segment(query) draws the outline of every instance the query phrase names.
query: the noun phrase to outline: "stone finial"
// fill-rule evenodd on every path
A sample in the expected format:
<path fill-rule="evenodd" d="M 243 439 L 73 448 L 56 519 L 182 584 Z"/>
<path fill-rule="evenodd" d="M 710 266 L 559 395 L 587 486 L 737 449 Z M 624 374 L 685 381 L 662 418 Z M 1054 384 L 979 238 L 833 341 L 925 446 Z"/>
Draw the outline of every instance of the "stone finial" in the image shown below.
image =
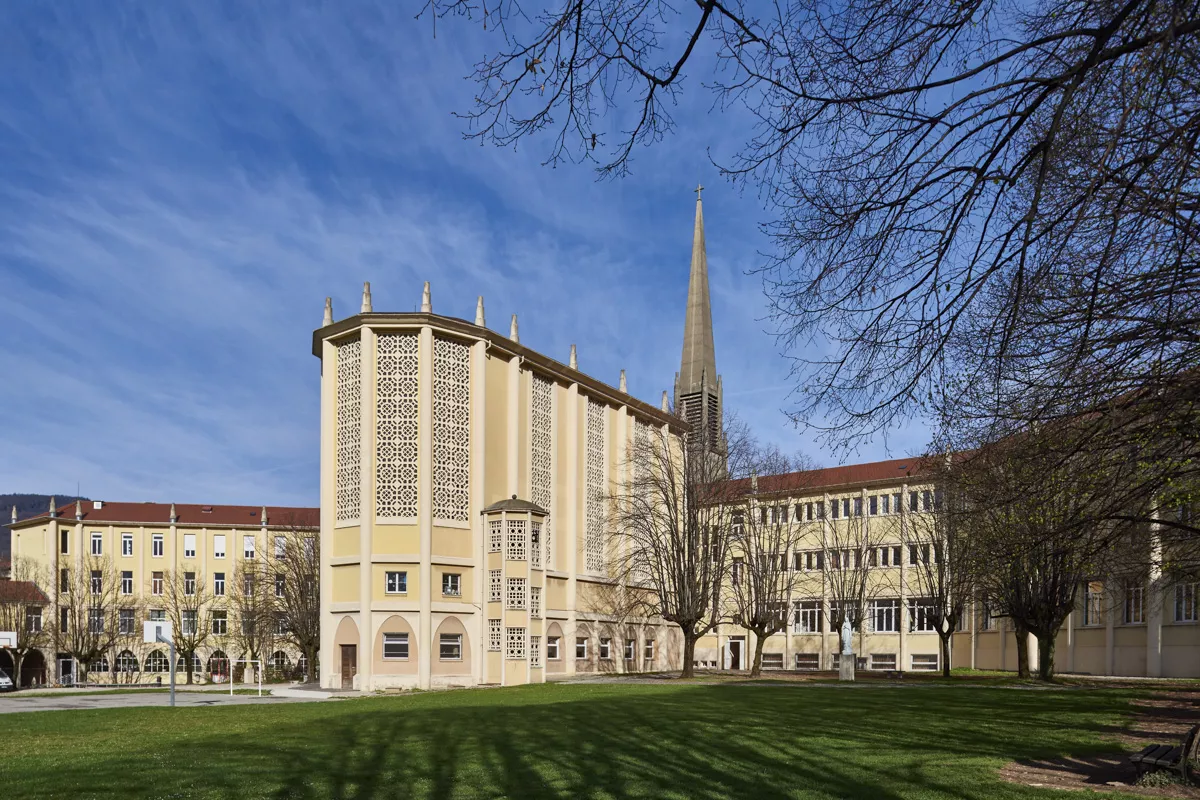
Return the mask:
<path fill-rule="evenodd" d="M 261 512 L 261 525 L 265 527 L 268 523 L 268 519 L 267 510 L 266 506 L 263 506 Z"/>
<path fill-rule="evenodd" d="M 669 407 L 668 394 L 665 389 L 662 393 L 661 406 L 661 410 L 664 412 L 669 412 Z"/>
<path fill-rule="evenodd" d="M 751 486 L 752 492 L 758 492 L 758 477 L 756 469 L 752 469 L 750 474 Z"/>
<path fill-rule="evenodd" d="M 331 297 L 326 297 L 325 299 L 324 314 L 322 327 L 332 325 L 334 321 L 333 317 L 332 308 Z"/>
<path fill-rule="evenodd" d="M 513 314 L 510 323 L 510 332 L 509 337 L 511 341 L 519 343 L 519 338 L 518 319 L 517 314 Z"/>
<path fill-rule="evenodd" d="M 56 517 L 57 515 L 56 498 L 53 496 L 51 496 L 49 504 L 49 516 Z"/>
<path fill-rule="evenodd" d="M 578 370 L 577 349 L 575 344 L 571 344 L 570 348 L 569 365 L 571 369 Z"/>
<path fill-rule="evenodd" d="M 626 374 L 624 369 L 620 370 L 619 387 L 619 391 L 628 393 L 627 384 Z"/>
<path fill-rule="evenodd" d="M 485 321 L 484 302 L 483 296 L 478 296 L 474 325 L 481 327 L 485 327 L 486 325 Z"/>
<path fill-rule="evenodd" d="M 174 503 L 171 503 L 170 510 L 170 523 L 174 524 L 178 521 L 178 516 L 176 511 L 176 507 Z"/>
<path fill-rule="evenodd" d="M 18 521 L 17 510 L 16 506 L 13 504 L 11 514 L 11 523 L 14 524 Z"/>
<path fill-rule="evenodd" d="M 83 513 L 81 501 L 77 498 L 75 505 L 75 516 L 76 520 L 83 520 Z"/>
<path fill-rule="evenodd" d="M 373 312 L 370 285 L 369 281 L 364 283 L 360 313 L 369 313 Z"/>
<path fill-rule="evenodd" d="M 430 284 L 427 280 L 424 284 L 421 305 L 421 313 L 432 313 L 431 295 L 430 288 Z"/>

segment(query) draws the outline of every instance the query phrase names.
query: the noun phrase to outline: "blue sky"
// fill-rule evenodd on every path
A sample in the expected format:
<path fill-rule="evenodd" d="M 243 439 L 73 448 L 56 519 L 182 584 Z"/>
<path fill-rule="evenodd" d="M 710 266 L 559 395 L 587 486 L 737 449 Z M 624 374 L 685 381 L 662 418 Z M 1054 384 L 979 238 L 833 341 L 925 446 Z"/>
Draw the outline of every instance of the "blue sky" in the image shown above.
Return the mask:
<path fill-rule="evenodd" d="M 562 360 L 576 342 L 582 371 L 614 384 L 625 367 L 631 393 L 655 403 L 678 369 L 696 183 L 703 181 L 718 365 L 727 401 L 760 434 L 823 465 L 909 454 L 925 443 L 915 428 L 841 457 L 787 421 L 788 366 L 769 333 L 760 281 L 746 274 L 767 246 L 756 225 L 764 212 L 753 195 L 740 195 L 719 179 L 707 155 L 728 153 L 743 134 L 735 115 L 714 114 L 695 74 L 676 113 L 678 131 L 652 150 L 636 153 L 632 177 L 598 183 L 588 167 L 543 168 L 543 142 L 502 150 L 462 140 L 462 123 L 451 116 L 471 103 L 470 64 L 494 45 L 488 35 L 464 23 L 415 21 L 409 5 L 281 3 L 3 4 L 0 15 L 0 491 L 75 492 L 112 500 L 300 504 L 316 503 L 319 364 L 309 349 L 327 294 L 339 319 L 357 309 L 362 281 L 371 280 L 376 310 L 413 310 L 428 279 L 436 313 L 473 318 L 476 295 L 484 294 L 489 325 L 506 332 L 510 313 L 519 313 L 522 342 Z"/>

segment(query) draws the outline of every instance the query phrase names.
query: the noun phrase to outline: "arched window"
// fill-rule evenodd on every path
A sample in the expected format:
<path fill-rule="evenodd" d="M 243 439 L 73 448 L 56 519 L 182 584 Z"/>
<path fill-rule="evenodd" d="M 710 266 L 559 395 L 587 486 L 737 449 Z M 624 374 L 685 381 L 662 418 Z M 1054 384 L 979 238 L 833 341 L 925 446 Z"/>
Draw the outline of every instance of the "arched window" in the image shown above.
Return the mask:
<path fill-rule="evenodd" d="M 145 672 L 150 673 L 165 673 L 169 671 L 169 662 L 165 653 L 160 650 L 154 650 L 145 658 Z"/>
<path fill-rule="evenodd" d="M 192 658 L 192 671 L 194 675 L 203 672 L 203 666 L 200 658 L 197 653 L 193 653 Z M 177 653 L 176 664 L 176 672 L 186 672 L 187 668 L 187 659 L 181 655 Z"/>
<path fill-rule="evenodd" d="M 100 657 L 92 661 L 88 667 L 88 672 L 92 674 L 103 674 L 109 672 L 109 662 L 106 655 L 101 655 Z"/>
<path fill-rule="evenodd" d="M 209 656 L 207 670 L 210 675 L 228 677 L 230 673 L 230 667 L 229 660 L 226 654 L 220 650 L 216 650 Z"/>
<path fill-rule="evenodd" d="M 273 669 L 280 672 L 284 672 L 288 670 L 290 666 L 290 660 L 288 656 L 285 652 L 280 650 L 273 653 L 270 660 L 270 664 Z"/>
<path fill-rule="evenodd" d="M 137 658 L 130 650 L 124 650 L 116 657 L 116 671 L 119 673 L 133 673 L 139 671 L 139 666 Z"/>
<path fill-rule="evenodd" d="M 308 664 L 306 656 L 303 653 L 299 655 L 296 668 L 298 675 L 302 678 L 308 675 Z"/>

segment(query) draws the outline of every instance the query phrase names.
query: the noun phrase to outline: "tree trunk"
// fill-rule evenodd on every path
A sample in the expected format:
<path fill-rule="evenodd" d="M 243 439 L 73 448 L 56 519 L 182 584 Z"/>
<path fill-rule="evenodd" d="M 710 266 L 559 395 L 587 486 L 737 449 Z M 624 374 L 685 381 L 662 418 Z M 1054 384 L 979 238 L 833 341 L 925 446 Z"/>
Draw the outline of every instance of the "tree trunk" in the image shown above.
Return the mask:
<path fill-rule="evenodd" d="M 697 637 L 694 637 L 689 631 L 684 631 L 684 642 L 683 661 L 681 673 L 681 678 L 692 678 L 694 674 L 693 664 L 695 648 Z"/>
<path fill-rule="evenodd" d="M 941 640 L 942 660 L 942 674 L 944 678 L 951 678 L 951 657 L 950 659 L 952 633 L 945 634 L 939 634 Z"/>
<path fill-rule="evenodd" d="M 306 673 L 304 677 L 305 682 L 313 682 L 315 673 L 316 663 L 316 649 L 311 647 L 306 650 Z"/>
<path fill-rule="evenodd" d="M 1028 632 L 1018 627 L 1015 632 L 1016 636 L 1018 666 L 1018 678 L 1029 679 L 1028 656 Z"/>
<path fill-rule="evenodd" d="M 184 656 L 186 659 L 186 685 L 193 685 L 193 664 L 194 650 L 193 653 L 185 653 Z"/>
<path fill-rule="evenodd" d="M 765 636 L 758 632 L 754 632 L 756 640 L 755 646 L 755 650 L 749 677 L 752 678 L 757 678 L 761 676 L 761 669 L 762 653 L 765 641 Z"/>
<path fill-rule="evenodd" d="M 13 680 L 15 688 L 20 688 L 21 684 L 22 665 L 24 658 L 24 654 L 19 651 L 14 651 L 13 655 L 14 663 L 14 675 Z"/>
<path fill-rule="evenodd" d="M 1038 655 L 1039 665 L 1039 679 L 1046 682 L 1052 682 L 1054 679 L 1054 661 L 1055 635 L 1053 633 L 1046 635 L 1038 635 L 1037 638 L 1039 651 Z"/>

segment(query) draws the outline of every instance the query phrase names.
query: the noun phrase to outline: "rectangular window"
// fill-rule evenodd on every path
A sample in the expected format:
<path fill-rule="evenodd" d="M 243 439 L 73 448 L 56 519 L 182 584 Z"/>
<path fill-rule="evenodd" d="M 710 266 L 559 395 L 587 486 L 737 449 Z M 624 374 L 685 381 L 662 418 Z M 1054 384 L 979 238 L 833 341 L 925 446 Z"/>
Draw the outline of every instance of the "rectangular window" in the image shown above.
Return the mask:
<path fill-rule="evenodd" d="M 825 519 L 825 502 L 822 500 L 815 503 L 817 514 L 816 513 L 817 519 Z"/>
<path fill-rule="evenodd" d="M 69 532 L 65 529 L 60 532 L 60 552 L 63 554 L 69 554 Z"/>
<path fill-rule="evenodd" d="M 510 609 L 525 609 L 527 600 L 527 583 L 525 578 L 507 578 L 506 583 L 506 607 Z"/>
<path fill-rule="evenodd" d="M 882 514 L 886 515 L 890 513 L 890 496 L 885 494 L 881 496 L 882 506 Z"/>
<path fill-rule="evenodd" d="M 1103 582 L 1091 581 L 1086 583 L 1084 595 L 1083 626 L 1096 626 L 1104 624 L 1103 607 Z"/>
<path fill-rule="evenodd" d="M 814 519 L 814 515 L 813 508 L 814 504 L 811 502 L 807 502 L 805 505 L 805 521 L 811 521 Z"/>
<path fill-rule="evenodd" d="M 164 573 L 161 571 L 152 572 L 152 595 L 160 596 L 163 594 L 164 586 Z"/>
<path fill-rule="evenodd" d="M 914 544 L 909 545 L 909 565 L 914 566 L 921 564 L 930 564 L 930 547 L 927 543 L 918 545 Z"/>
<path fill-rule="evenodd" d="M 407 573 L 404 571 L 389 571 L 385 573 L 385 592 L 388 594 L 403 594 L 407 592 Z"/>
<path fill-rule="evenodd" d="M 762 655 L 762 661 L 761 665 L 763 669 L 768 669 L 783 670 L 784 653 L 780 652 L 775 652 L 771 653 L 765 652 Z"/>
<path fill-rule="evenodd" d="M 226 635 L 228 628 L 228 620 L 226 611 L 212 611 L 212 625 L 211 627 L 213 635 Z"/>
<path fill-rule="evenodd" d="M 633 661 L 636 657 L 636 639 L 626 639 L 624 643 L 624 659 L 628 661 Z"/>
<path fill-rule="evenodd" d="M 526 656 L 527 636 L 525 627 L 513 627 L 511 628 L 506 628 L 505 640 L 506 644 L 505 654 L 507 659 L 524 659 Z"/>
<path fill-rule="evenodd" d="M 784 505 L 780 507 L 780 517 L 779 522 L 784 524 L 788 523 L 788 515 L 789 505 Z"/>
<path fill-rule="evenodd" d="M 861 517 L 863 510 L 863 504 L 862 497 L 861 496 L 854 498 L 854 517 Z"/>
<path fill-rule="evenodd" d="M 739 586 L 741 581 L 741 577 L 744 565 L 743 559 L 739 557 L 735 557 L 732 562 L 731 577 L 733 587 L 734 586 Z"/>
<path fill-rule="evenodd" d="M 541 599 L 542 587 L 530 586 L 530 613 L 532 618 L 539 619 L 542 617 Z"/>
<path fill-rule="evenodd" d="M 871 654 L 870 659 L 870 669 L 882 671 L 884 670 L 895 671 L 897 662 L 896 654 Z"/>
<path fill-rule="evenodd" d="M 1194 583 L 1178 584 L 1175 588 L 1175 622 L 1194 622 L 1198 621 L 1197 608 L 1197 588 L 1199 584 Z"/>
<path fill-rule="evenodd" d="M 498 619 L 488 619 L 488 651 L 499 652 L 502 648 L 502 620 Z"/>
<path fill-rule="evenodd" d="M 820 667 L 820 658 L 819 653 L 796 653 L 794 656 L 794 666 L 797 671 L 817 671 Z"/>
<path fill-rule="evenodd" d="M 439 660 L 446 661 L 462 661 L 462 634 L 441 634 L 439 638 Z"/>
<path fill-rule="evenodd" d="M 164 554 L 164 536 L 160 533 L 152 534 L 152 557 L 162 557 Z"/>
<path fill-rule="evenodd" d="M 407 660 L 409 656 L 409 639 L 407 633 L 385 633 L 383 637 L 383 656 L 384 660 Z"/>
<path fill-rule="evenodd" d="M 197 610 L 184 610 L 182 613 L 181 624 L 181 628 L 184 635 L 195 635 L 197 631 Z"/>
<path fill-rule="evenodd" d="M 59 589 L 60 593 L 69 593 L 70 589 L 69 582 L 69 569 L 63 568 L 65 569 L 60 569 L 60 574 Z"/>
<path fill-rule="evenodd" d="M 909 512 L 917 512 L 919 509 L 918 504 L 919 496 L 916 491 L 909 491 Z"/>
<path fill-rule="evenodd" d="M 911 669 L 914 671 L 925 671 L 934 672 L 939 669 L 939 655 L 935 653 L 933 654 L 912 654 L 911 659 Z"/>
<path fill-rule="evenodd" d="M 99 556 L 103 555 L 103 540 L 102 533 L 98 532 L 91 532 L 91 555 L 95 556 Z"/>
<path fill-rule="evenodd" d="M 489 602 L 501 602 L 503 599 L 502 594 L 503 590 L 502 577 L 502 571 L 498 569 L 489 570 Z"/>
<path fill-rule="evenodd" d="M 103 591 L 103 579 L 101 570 L 91 570 L 90 579 L 91 595 L 100 595 Z"/>
<path fill-rule="evenodd" d="M 256 555 L 256 540 L 254 536 L 248 534 L 243 536 L 243 554 L 245 559 L 254 559 Z"/>
<path fill-rule="evenodd" d="M 927 598 L 909 598 L 908 603 L 909 620 L 908 625 L 909 632 L 936 632 L 936 614 L 933 602 Z"/>
<path fill-rule="evenodd" d="M 489 552 L 501 552 L 503 545 L 503 533 L 501 520 L 493 520 L 489 522 Z"/>
<path fill-rule="evenodd" d="M 122 533 L 122 557 L 129 557 L 133 555 L 133 533 Z"/>
<path fill-rule="evenodd" d="M 88 608 L 88 627 L 89 633 L 96 634 L 103 633 L 104 629 L 103 610 L 100 608 Z"/>
<path fill-rule="evenodd" d="M 119 609 L 118 626 L 119 634 L 128 636 L 135 634 L 136 622 L 135 609 Z"/>
<path fill-rule="evenodd" d="M 214 572 L 214 596 L 224 596 L 226 587 L 225 574 L 224 572 Z"/>
<path fill-rule="evenodd" d="M 184 558 L 195 558 L 196 554 L 196 534 L 184 534 Z"/>
<path fill-rule="evenodd" d="M 455 573 L 444 573 L 442 577 L 442 593 L 444 596 L 461 597 L 461 574 Z"/>
<path fill-rule="evenodd" d="M 66 607 L 60 607 L 60 617 L 59 624 L 60 632 L 64 633 L 64 634 L 69 632 L 69 609 Z"/>
<path fill-rule="evenodd" d="M 902 495 L 899 491 L 892 495 L 892 510 L 894 514 L 900 514 L 902 511 Z"/>
<path fill-rule="evenodd" d="M 184 572 L 184 594 L 190 596 L 196 593 L 196 572 Z"/>
<path fill-rule="evenodd" d="M 274 536 L 274 557 L 277 559 L 281 559 L 285 557 L 286 553 L 287 541 L 285 536 L 279 535 Z"/>
<path fill-rule="evenodd" d="M 646 639 L 644 643 L 643 654 L 644 662 L 649 663 L 653 662 L 655 655 L 655 643 L 654 639 Z"/>
<path fill-rule="evenodd" d="M 793 633 L 806 634 L 821 633 L 823 629 L 820 599 L 819 600 L 799 601 L 794 604 L 794 612 Z"/>
<path fill-rule="evenodd" d="M 41 607 L 26 607 L 26 631 L 30 633 L 37 633 L 42 631 L 42 611 Z"/>
<path fill-rule="evenodd" d="M 507 525 L 505 559 L 510 560 L 526 560 L 527 549 L 525 523 L 520 520 L 508 520 Z"/>
<path fill-rule="evenodd" d="M 548 636 L 547 638 L 546 655 L 548 660 L 557 661 L 560 659 L 560 652 L 559 648 L 560 642 L 560 637 L 554 636 Z"/>
<path fill-rule="evenodd" d="M 899 631 L 899 599 L 886 599 L 884 600 L 874 600 L 870 602 L 869 631 L 876 633 L 894 633 Z"/>
<path fill-rule="evenodd" d="M 985 598 L 980 600 L 979 610 L 980 614 L 979 619 L 979 631 L 988 631 L 994 629 L 995 623 L 991 607 Z"/>
<path fill-rule="evenodd" d="M 850 517 L 850 498 L 843 498 L 842 503 L 842 507 L 843 517 L 848 518 Z"/>
<path fill-rule="evenodd" d="M 541 522 L 534 522 L 531 524 L 530 537 L 530 555 L 531 565 L 536 568 L 541 568 L 542 564 Z"/>
<path fill-rule="evenodd" d="M 831 518 L 834 519 L 838 519 L 840 515 L 840 504 L 838 500 L 833 500 L 830 502 Z"/>
<path fill-rule="evenodd" d="M 599 658 L 603 660 L 607 660 L 611 658 L 611 638 L 601 637 L 599 640 Z"/>
<path fill-rule="evenodd" d="M 933 493 L 929 490 L 922 490 L 922 511 L 929 512 L 933 510 Z"/>
<path fill-rule="evenodd" d="M 584 637 L 576 637 L 576 659 L 588 659 L 588 639 Z"/>
<path fill-rule="evenodd" d="M 283 597 L 285 593 L 286 579 L 284 573 L 276 573 L 274 584 L 275 597 Z"/>
<path fill-rule="evenodd" d="M 154 609 L 149 612 L 149 621 L 156 622 L 161 622 L 166 621 L 165 609 Z"/>
<path fill-rule="evenodd" d="M 1144 624 L 1144 586 L 1136 584 L 1131 584 L 1126 587 L 1124 607 L 1124 624 Z"/>
<path fill-rule="evenodd" d="M 133 592 L 133 572 L 129 570 L 121 572 L 121 593 L 124 595 L 131 595 Z"/>
<path fill-rule="evenodd" d="M 213 537 L 213 554 L 215 559 L 224 559 L 226 555 L 226 536 L 223 534 L 215 534 Z"/>
<path fill-rule="evenodd" d="M 869 496 L 869 512 L 872 517 L 879 514 L 879 497 L 875 495 Z"/>
<path fill-rule="evenodd" d="M 819 571 L 824 570 L 824 551 L 808 551 L 805 555 L 805 570 L 810 571 L 815 570 Z"/>
<path fill-rule="evenodd" d="M 542 667 L 541 650 L 541 637 L 537 635 L 530 635 L 529 640 L 530 666 L 534 668 L 538 668 Z"/>

